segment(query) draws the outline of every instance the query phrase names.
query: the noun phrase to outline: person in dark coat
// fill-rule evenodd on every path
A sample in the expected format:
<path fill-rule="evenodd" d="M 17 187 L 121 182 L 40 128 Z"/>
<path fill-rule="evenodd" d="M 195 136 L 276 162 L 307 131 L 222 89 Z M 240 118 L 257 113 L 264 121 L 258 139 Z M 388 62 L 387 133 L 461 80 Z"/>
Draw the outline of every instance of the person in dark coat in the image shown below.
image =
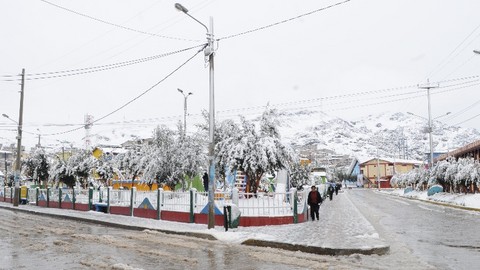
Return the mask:
<path fill-rule="evenodd" d="M 310 207 L 310 214 L 313 222 L 315 220 L 315 216 L 319 221 L 319 207 L 322 202 L 322 199 L 320 193 L 317 191 L 316 186 L 312 186 L 311 190 L 309 193 L 307 202 Z"/>
<path fill-rule="evenodd" d="M 340 184 L 336 183 L 335 186 L 335 195 L 338 195 L 338 191 L 340 190 L 341 186 Z"/>
<path fill-rule="evenodd" d="M 333 184 L 330 184 L 327 190 L 329 197 L 329 198 L 331 201 L 333 196 L 334 190 Z"/>
<path fill-rule="evenodd" d="M 202 178 L 203 180 L 204 190 L 207 191 L 208 191 L 209 181 L 207 172 L 205 172 Z"/>

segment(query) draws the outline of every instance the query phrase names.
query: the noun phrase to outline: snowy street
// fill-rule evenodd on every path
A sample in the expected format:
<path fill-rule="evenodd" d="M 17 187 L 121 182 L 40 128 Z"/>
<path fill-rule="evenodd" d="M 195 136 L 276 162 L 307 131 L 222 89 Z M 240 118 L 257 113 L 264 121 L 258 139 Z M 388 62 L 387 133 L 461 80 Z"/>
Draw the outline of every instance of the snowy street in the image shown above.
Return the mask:
<path fill-rule="evenodd" d="M 205 225 L 163 221 L 106 214 L 92 211 L 87 212 L 22 205 L 16 208 L 7 203 L 0 202 L 0 226 L 3 230 L 0 234 L 0 269 L 173 269 L 373 269 L 472 269 L 472 265 L 479 265 L 478 244 L 479 212 L 469 211 L 412 200 L 364 189 L 353 189 L 342 192 L 323 203 L 320 209 L 321 220 L 289 225 L 254 227 L 243 227 L 225 232 L 221 226 L 211 230 L 206 229 Z M 357 254 L 332 256 L 273 248 L 241 245 L 247 239 L 265 240 L 274 243 L 293 244 L 310 248 L 328 247 L 343 250 L 383 246 L 384 241 L 390 248 L 385 255 L 365 255 Z M 198 237 L 186 237 L 183 233 Z M 119 223 L 124 229 L 114 225 Z"/>
<path fill-rule="evenodd" d="M 364 263 L 370 264 L 369 260 L 362 262 L 361 257 L 368 258 L 369 256 L 358 255 L 348 256 L 321 256 L 312 254 L 275 249 L 241 245 L 237 243 L 228 243 L 162 233 L 150 230 L 138 231 L 121 229 L 66 219 L 56 218 L 19 212 L 0 208 L 0 226 L 3 230 L 0 234 L 0 269 L 35 269 L 39 270 L 48 269 L 273 269 L 327 269 L 331 267 L 338 269 L 357 269 L 366 267 Z M 92 213 L 97 215 L 100 220 L 107 215 Z"/>
<path fill-rule="evenodd" d="M 366 217 L 379 233 L 390 245 L 390 253 L 399 256 L 410 253 L 425 263 L 433 265 L 435 269 L 470 269 L 477 268 L 480 264 L 480 235 L 477 230 L 480 226 L 480 212 L 463 210 L 444 206 L 431 204 L 416 200 L 411 200 L 388 195 L 371 190 L 356 190 L 349 194 L 350 199 L 355 203 L 362 214 Z"/>
<path fill-rule="evenodd" d="M 143 231 L 124 230 L 110 227 L 23 213 L 0 209 L 0 226 L 3 230 L 0 234 L 0 269 L 152 269 L 244 269 L 247 264 L 249 269 L 280 269 L 282 265 L 292 269 L 303 269 L 309 265 L 308 255 L 297 254 L 293 252 L 275 251 L 274 260 L 269 260 L 268 255 L 273 251 L 263 248 L 227 244 L 221 242 L 161 233 L 147 230 Z"/>

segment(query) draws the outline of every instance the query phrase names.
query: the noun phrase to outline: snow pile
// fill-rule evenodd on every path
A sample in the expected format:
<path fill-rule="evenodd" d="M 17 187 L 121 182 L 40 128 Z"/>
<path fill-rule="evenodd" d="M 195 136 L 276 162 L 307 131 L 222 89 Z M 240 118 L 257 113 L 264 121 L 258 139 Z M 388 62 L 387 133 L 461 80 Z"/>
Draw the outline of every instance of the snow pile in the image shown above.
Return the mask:
<path fill-rule="evenodd" d="M 431 196 L 429 198 L 430 200 L 439 202 L 468 207 L 471 208 L 476 208 L 480 209 L 480 194 L 469 194 L 447 193 L 438 193 Z"/>
<path fill-rule="evenodd" d="M 404 189 L 394 189 L 392 190 L 382 190 L 382 192 L 387 193 L 391 195 L 399 196 L 427 201 L 433 201 L 443 203 L 471 208 L 475 208 L 480 210 L 480 194 L 472 194 L 454 193 L 440 192 L 428 197 L 427 191 L 420 191 L 414 190 L 408 193 L 404 193 Z"/>

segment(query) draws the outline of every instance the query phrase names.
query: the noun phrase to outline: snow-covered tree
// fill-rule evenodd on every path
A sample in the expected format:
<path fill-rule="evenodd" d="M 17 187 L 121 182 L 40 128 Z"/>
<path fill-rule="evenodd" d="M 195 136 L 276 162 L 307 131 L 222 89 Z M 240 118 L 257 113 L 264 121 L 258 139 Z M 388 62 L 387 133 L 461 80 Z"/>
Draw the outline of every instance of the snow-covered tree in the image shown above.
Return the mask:
<path fill-rule="evenodd" d="M 51 179 L 56 186 L 58 186 L 60 182 L 71 188 L 75 186 L 76 180 L 75 175 L 74 168 L 68 166 L 66 161 L 58 158 L 53 161 L 53 162 L 50 168 L 49 172 Z"/>
<path fill-rule="evenodd" d="M 180 167 L 178 168 L 181 174 L 182 179 L 191 178 L 195 176 L 200 174 L 201 169 L 207 162 L 207 158 L 205 152 L 205 145 L 200 134 L 196 133 L 190 136 L 184 136 L 180 138 L 178 153 L 179 165 Z"/>
<path fill-rule="evenodd" d="M 90 151 L 86 150 L 78 150 L 68 159 L 67 164 L 67 171 L 69 170 L 73 171 L 75 176 L 77 177 L 77 181 L 86 189 L 88 182 L 88 178 L 92 172 L 92 171 L 95 166 L 95 159 Z"/>
<path fill-rule="evenodd" d="M 26 175 L 27 176 L 32 178 L 36 182 L 40 182 L 48 180 L 49 176 L 49 171 L 50 165 L 48 161 L 47 156 L 43 148 L 35 148 L 31 154 L 30 157 L 25 160 L 23 165 L 23 169 Z"/>
<path fill-rule="evenodd" d="M 311 172 L 311 168 L 310 164 L 304 165 L 299 162 L 292 162 L 290 166 L 290 183 L 292 187 L 296 187 L 297 189 L 301 190 L 303 185 L 307 185 L 309 182 L 309 180 Z"/>
<path fill-rule="evenodd" d="M 108 180 L 113 178 L 114 174 L 114 169 L 113 165 L 114 159 L 113 155 L 109 154 L 103 154 L 101 157 L 96 160 L 95 165 L 95 171 L 98 175 L 104 184 L 108 184 L 107 183 Z"/>
<path fill-rule="evenodd" d="M 445 172 L 445 180 L 447 183 L 455 188 L 456 186 L 455 176 L 456 176 L 458 169 L 458 164 L 456 160 L 454 159 L 453 159 L 449 161 L 449 164 Z"/>
<path fill-rule="evenodd" d="M 126 152 L 118 155 L 116 158 L 114 163 L 116 168 L 125 173 L 127 179 L 131 179 L 133 182 L 141 173 L 143 168 L 141 167 L 142 162 L 142 157 L 140 149 L 131 149 Z M 148 153 L 144 153 L 145 156 L 148 157 Z"/>
<path fill-rule="evenodd" d="M 246 189 L 247 192 L 256 192 L 262 177 L 265 173 L 275 174 L 276 170 L 287 168 L 292 159 L 293 153 L 291 149 L 281 141 L 280 135 L 278 131 L 278 121 L 275 120 L 277 114 L 275 110 L 267 109 L 263 114 L 260 120 L 260 127 L 258 132 L 254 122 L 249 121 L 242 117 L 241 120 L 241 127 L 237 127 L 231 122 L 226 125 L 230 130 L 237 133 L 232 137 L 225 136 L 223 140 L 216 145 L 217 157 L 217 166 L 221 167 L 227 165 L 231 171 L 235 169 L 240 170 L 246 173 L 248 179 Z M 228 134 L 228 131 L 223 133 Z"/>
<path fill-rule="evenodd" d="M 141 163 L 144 168 L 144 177 L 149 184 L 155 182 L 165 184 L 173 189 L 180 182 L 185 189 L 186 185 L 186 178 L 190 178 L 199 174 L 201 166 L 206 163 L 204 151 L 205 146 L 201 138 L 198 134 L 188 135 L 184 135 L 180 124 L 176 132 L 171 130 L 164 126 L 157 127 L 154 132 L 154 137 L 152 143 L 147 147 L 143 149 L 146 156 L 142 159 Z"/>
<path fill-rule="evenodd" d="M 453 157 L 450 157 L 445 160 L 440 161 L 433 167 L 431 171 L 420 169 L 416 169 L 404 174 L 398 174 L 393 177 L 391 181 L 392 186 L 404 186 L 417 184 L 430 186 L 432 185 L 439 184 L 443 186 L 445 190 L 449 190 L 458 192 L 463 190 L 466 192 L 469 187 L 478 187 L 480 184 L 480 164 L 472 158 L 461 158 L 457 160 Z"/>
<path fill-rule="evenodd" d="M 142 159 L 142 165 L 145 169 L 144 174 L 145 179 L 149 183 L 157 182 L 158 183 L 164 183 L 173 189 L 177 183 L 181 180 L 181 173 L 175 169 L 181 166 L 177 155 L 178 144 L 177 146 L 178 134 L 164 126 L 160 126 L 155 129 L 153 141 L 149 148 L 144 149 L 147 156 Z"/>

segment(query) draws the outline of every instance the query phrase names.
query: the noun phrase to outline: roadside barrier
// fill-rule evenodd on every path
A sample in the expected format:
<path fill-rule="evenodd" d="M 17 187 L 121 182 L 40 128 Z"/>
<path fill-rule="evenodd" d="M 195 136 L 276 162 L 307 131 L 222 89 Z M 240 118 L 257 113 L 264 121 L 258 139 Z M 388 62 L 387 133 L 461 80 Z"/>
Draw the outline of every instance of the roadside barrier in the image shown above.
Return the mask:
<path fill-rule="evenodd" d="M 41 189 L 37 187 L 26 191 L 26 203 L 34 206 L 77 210 L 82 211 L 94 211 L 113 214 L 182 222 L 208 224 L 208 192 L 198 192 L 195 188 L 185 192 L 178 192 L 166 191 L 160 188 L 153 191 L 137 191 L 135 187 L 129 190 L 114 190 L 110 187 L 102 187 L 95 190 L 92 186 L 88 189 L 72 188 L 74 189 L 54 188 Z M 299 192 L 295 189 L 281 193 L 244 193 L 234 189 L 230 191 L 216 191 L 214 197 L 215 225 L 225 225 L 225 213 L 231 214 L 231 205 L 242 214 L 238 222 L 240 226 L 255 226 L 300 223 L 306 221 L 306 191 Z M 0 195 L 0 201 L 11 202 L 13 188 L 4 187 Z M 232 224 L 230 215 L 227 223 Z"/>

